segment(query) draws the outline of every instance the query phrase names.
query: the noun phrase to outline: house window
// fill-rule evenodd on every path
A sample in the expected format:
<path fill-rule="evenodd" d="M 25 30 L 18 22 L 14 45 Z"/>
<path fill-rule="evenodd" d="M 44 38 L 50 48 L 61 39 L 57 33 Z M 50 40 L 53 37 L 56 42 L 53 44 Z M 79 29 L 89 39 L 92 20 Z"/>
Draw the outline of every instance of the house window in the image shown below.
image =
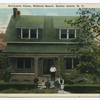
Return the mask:
<path fill-rule="evenodd" d="M 22 58 L 17 58 L 17 68 L 24 68 L 24 59 Z"/>
<path fill-rule="evenodd" d="M 36 32 L 37 34 L 36 30 L 37 31 L 36 29 L 31 29 L 30 32 L 31 37 L 30 35 L 31 38 L 36 38 L 37 36 Z"/>
<path fill-rule="evenodd" d="M 74 69 L 76 67 L 78 67 L 76 66 L 80 63 L 80 59 L 78 58 L 66 58 L 66 69 Z"/>
<path fill-rule="evenodd" d="M 76 36 L 76 30 L 74 29 L 60 29 L 59 32 L 59 39 L 69 39 L 77 37 Z"/>
<path fill-rule="evenodd" d="M 23 32 L 22 37 L 25 38 L 29 38 L 29 30 L 27 29 L 23 29 Z"/>
<path fill-rule="evenodd" d="M 38 39 L 38 29 L 21 29 L 21 39 L 29 39 L 33 38 Z"/>
<path fill-rule="evenodd" d="M 69 38 L 75 38 L 75 30 L 74 29 L 70 29 L 69 32 Z"/>
<path fill-rule="evenodd" d="M 67 31 L 68 30 L 63 30 L 65 29 L 61 30 L 61 38 L 67 38 L 67 33 L 66 35 Z"/>
<path fill-rule="evenodd" d="M 80 59 L 78 58 L 74 58 L 73 60 L 73 64 L 74 68 L 78 66 L 77 65 L 80 63 Z"/>
<path fill-rule="evenodd" d="M 72 69 L 72 58 L 67 58 L 66 61 L 66 69 Z"/>
<path fill-rule="evenodd" d="M 20 68 L 25 69 L 23 68 L 27 69 L 31 69 L 31 58 L 17 58 L 17 68 Z"/>

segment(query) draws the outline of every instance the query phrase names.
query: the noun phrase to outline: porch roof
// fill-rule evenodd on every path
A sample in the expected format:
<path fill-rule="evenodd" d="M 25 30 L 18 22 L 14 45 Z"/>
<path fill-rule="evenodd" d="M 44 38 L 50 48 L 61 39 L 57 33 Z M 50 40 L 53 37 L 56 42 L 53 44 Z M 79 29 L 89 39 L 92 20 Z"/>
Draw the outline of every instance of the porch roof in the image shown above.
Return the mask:
<path fill-rule="evenodd" d="M 69 53 L 67 54 L 72 53 L 70 50 L 69 48 L 68 50 L 68 46 L 70 45 L 66 44 L 48 44 L 50 45 L 46 44 L 7 44 L 7 45 L 2 52 L 3 53 L 11 53 L 18 54 L 16 53 L 21 54 L 21 53 L 28 54 L 66 54 Z M 74 47 L 74 44 L 71 44 L 72 48 Z"/>

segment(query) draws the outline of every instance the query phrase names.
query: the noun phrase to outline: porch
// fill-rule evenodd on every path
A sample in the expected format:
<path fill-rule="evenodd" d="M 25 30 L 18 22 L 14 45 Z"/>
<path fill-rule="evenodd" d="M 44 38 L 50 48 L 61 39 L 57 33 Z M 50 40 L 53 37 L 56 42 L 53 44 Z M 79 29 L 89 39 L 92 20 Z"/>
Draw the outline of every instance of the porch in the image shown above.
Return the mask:
<path fill-rule="evenodd" d="M 53 64 L 56 67 L 57 71 L 55 74 L 56 78 L 60 77 L 59 76 L 58 71 L 58 58 L 60 55 L 37 55 L 39 56 L 33 55 L 20 55 L 14 56 L 16 55 L 10 55 L 9 57 L 11 60 L 11 65 L 13 72 L 12 71 L 10 81 L 14 80 L 23 81 L 27 80 L 28 82 L 28 80 L 33 81 L 34 78 L 38 77 L 40 79 L 38 80 L 48 79 L 46 78 L 50 79 L 50 68 Z M 75 63 L 74 61 L 74 57 L 76 61 L 77 56 L 75 55 L 70 55 L 66 54 L 68 55 L 61 55 L 63 56 L 64 56 L 64 73 L 69 73 L 73 71 L 73 65 L 77 65 L 77 63 L 79 63 L 78 59 Z"/>

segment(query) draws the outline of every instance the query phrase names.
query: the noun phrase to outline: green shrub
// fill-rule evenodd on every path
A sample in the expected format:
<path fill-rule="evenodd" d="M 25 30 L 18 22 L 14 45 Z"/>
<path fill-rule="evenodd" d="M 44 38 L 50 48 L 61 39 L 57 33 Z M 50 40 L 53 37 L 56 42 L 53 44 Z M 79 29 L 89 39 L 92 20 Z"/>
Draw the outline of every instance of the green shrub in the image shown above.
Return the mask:
<path fill-rule="evenodd" d="M 69 74 L 71 75 L 66 75 L 64 76 L 65 82 L 64 80 L 65 84 L 73 84 L 74 83 L 74 79 L 78 77 L 79 77 L 79 73 L 77 71 L 76 73 L 72 72 L 72 73 Z"/>
<path fill-rule="evenodd" d="M 100 86 L 87 86 L 89 85 L 85 86 L 84 87 L 84 83 L 83 86 L 78 86 L 80 85 L 75 86 L 69 85 L 71 86 L 65 86 L 64 90 L 67 91 L 71 92 L 72 93 L 100 93 Z"/>
<path fill-rule="evenodd" d="M 21 81 L 23 82 L 19 81 L 9 81 L 11 82 L 0 81 L 0 85 L 3 85 L 1 84 L 6 85 L 27 85 L 25 84 L 29 85 L 33 85 L 33 82 L 29 81 Z"/>
<path fill-rule="evenodd" d="M 10 60 L 9 62 L 10 58 L 9 60 L 7 56 L 0 56 L 0 80 L 8 81 L 9 80 L 11 71 L 12 71 L 10 65 Z"/>
<path fill-rule="evenodd" d="M 19 93 L 19 90 L 18 90 L 14 88 L 8 88 L 10 89 L 5 89 L 0 91 L 2 93 Z"/>
<path fill-rule="evenodd" d="M 97 72 L 97 70 L 94 65 L 90 62 L 83 62 L 79 64 L 78 64 L 76 68 L 77 71 L 79 71 L 79 73 L 84 73 L 93 74 Z"/>
<path fill-rule="evenodd" d="M 85 74 L 77 72 L 75 73 L 71 73 L 71 74 L 66 76 L 65 80 L 65 84 L 70 84 L 74 83 L 74 80 L 79 77 L 81 76 L 88 79 L 88 81 L 86 81 L 90 83 L 91 82 L 95 82 L 96 83 L 100 82 L 100 78 L 95 74 L 93 74 L 83 73 Z"/>
<path fill-rule="evenodd" d="M 19 90 L 14 88 L 10 88 L 8 89 L 4 89 L 0 91 L 0 93 L 57 93 L 57 90 L 48 90 L 40 89 L 42 90 L 38 89 L 27 89 L 27 88 L 23 90 Z"/>

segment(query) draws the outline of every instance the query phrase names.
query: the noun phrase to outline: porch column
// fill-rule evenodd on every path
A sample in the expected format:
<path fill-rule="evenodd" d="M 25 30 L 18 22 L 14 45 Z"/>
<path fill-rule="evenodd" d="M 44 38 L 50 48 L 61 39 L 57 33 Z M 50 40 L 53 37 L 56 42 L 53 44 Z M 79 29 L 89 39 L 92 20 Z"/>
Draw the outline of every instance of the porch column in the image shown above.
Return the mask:
<path fill-rule="evenodd" d="M 64 59 L 64 75 L 66 72 L 66 59 Z"/>
<path fill-rule="evenodd" d="M 34 56 L 35 64 L 35 76 L 38 77 L 38 58 L 40 58 L 36 56 L 35 58 Z"/>
<path fill-rule="evenodd" d="M 58 58 L 55 58 L 54 60 L 54 64 L 57 70 L 56 72 L 56 76 L 58 76 Z"/>

